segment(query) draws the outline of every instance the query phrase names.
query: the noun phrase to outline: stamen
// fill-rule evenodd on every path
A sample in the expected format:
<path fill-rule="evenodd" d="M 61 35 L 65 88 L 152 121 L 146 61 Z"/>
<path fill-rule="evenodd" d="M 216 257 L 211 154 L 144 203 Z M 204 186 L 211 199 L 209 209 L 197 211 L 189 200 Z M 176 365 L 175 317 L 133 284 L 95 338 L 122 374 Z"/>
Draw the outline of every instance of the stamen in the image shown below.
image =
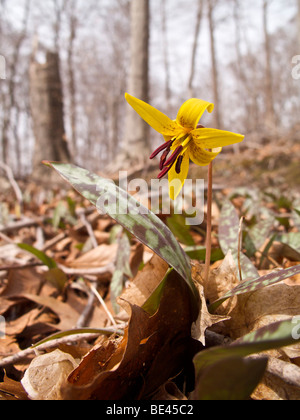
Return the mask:
<path fill-rule="evenodd" d="M 179 146 L 167 161 L 168 162 L 165 162 L 164 166 L 166 167 L 174 164 L 177 159 L 179 155 L 183 150 L 183 146 Z"/>
<path fill-rule="evenodd" d="M 157 149 L 156 149 L 150 157 L 151 160 L 155 158 L 158 154 L 166 149 L 171 147 L 174 140 L 170 140 L 170 141 L 162 145 Z"/>
<path fill-rule="evenodd" d="M 165 167 L 167 168 L 163 168 L 165 169 L 159 174 L 157 178 L 160 180 L 161 179 L 170 171 L 171 167 Z"/>
<path fill-rule="evenodd" d="M 183 155 L 182 155 L 178 157 L 176 164 L 176 173 L 179 174 L 181 173 L 181 168 L 183 161 L 183 157 L 184 159 Z"/>
<path fill-rule="evenodd" d="M 170 152 L 170 148 L 168 148 L 163 154 L 160 161 L 160 170 L 163 170 L 164 166 L 165 163 L 168 156 Z"/>

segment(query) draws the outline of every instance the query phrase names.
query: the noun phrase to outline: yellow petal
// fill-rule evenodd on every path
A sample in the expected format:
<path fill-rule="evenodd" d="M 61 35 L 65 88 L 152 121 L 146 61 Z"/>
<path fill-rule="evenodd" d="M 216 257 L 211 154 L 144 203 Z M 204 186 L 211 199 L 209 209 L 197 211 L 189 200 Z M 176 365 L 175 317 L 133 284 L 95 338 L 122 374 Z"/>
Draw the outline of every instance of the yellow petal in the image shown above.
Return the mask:
<path fill-rule="evenodd" d="M 183 156 L 183 161 L 181 166 L 181 170 L 180 174 L 176 174 L 176 164 L 174 165 L 173 166 L 169 172 L 169 194 L 171 199 L 174 200 L 178 197 L 188 175 L 189 169 L 189 154 L 187 151 Z"/>
<path fill-rule="evenodd" d="M 126 93 L 125 97 L 127 101 L 132 107 L 153 129 L 157 131 L 161 134 L 165 136 L 171 136 L 172 138 L 182 131 L 178 124 L 172 120 L 164 114 L 148 104 Z"/>
<path fill-rule="evenodd" d="M 210 113 L 214 110 L 214 104 L 204 101 L 200 99 L 192 98 L 184 103 L 180 109 L 176 120 L 179 125 L 189 130 L 194 130 L 197 126 L 200 119 L 206 110 Z"/>
<path fill-rule="evenodd" d="M 239 134 L 229 132 L 215 129 L 207 128 L 199 129 L 194 130 L 191 134 L 192 134 L 195 145 L 203 149 L 212 149 L 226 146 L 242 142 L 244 140 L 244 136 Z"/>
<path fill-rule="evenodd" d="M 194 142 L 191 142 L 189 148 L 190 159 L 196 164 L 199 166 L 206 166 L 210 164 L 221 152 L 222 148 L 215 149 L 211 152 L 207 151 L 196 146 Z"/>

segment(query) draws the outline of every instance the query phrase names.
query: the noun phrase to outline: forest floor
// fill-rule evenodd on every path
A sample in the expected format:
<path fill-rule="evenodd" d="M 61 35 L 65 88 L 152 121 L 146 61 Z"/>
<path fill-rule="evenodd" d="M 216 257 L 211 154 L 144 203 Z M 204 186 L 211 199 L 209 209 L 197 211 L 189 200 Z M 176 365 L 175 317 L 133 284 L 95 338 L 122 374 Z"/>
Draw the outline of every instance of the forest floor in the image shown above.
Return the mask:
<path fill-rule="evenodd" d="M 1 181 L 0 200 L 0 314 L 6 322 L 5 336 L 0 339 L 0 399 L 27 399 L 20 382 L 36 353 L 29 347 L 57 332 L 85 327 L 108 329 L 102 336 L 91 332 L 71 344 L 67 340 L 56 342 L 56 348 L 66 352 L 79 360 L 96 346 L 106 346 L 105 339 L 111 328 L 123 329 L 129 317 L 123 309 L 119 314 L 116 308 L 116 299 L 110 286 L 116 269 L 116 262 L 120 249 L 120 232 L 115 222 L 107 216 L 102 216 L 73 190 L 39 186 L 31 182 L 19 181 L 24 200 L 21 206 L 15 198 L 14 191 L 4 177 Z M 270 240 L 271 235 L 298 234 L 297 224 L 291 215 L 295 208 L 300 209 L 300 141 L 282 140 L 234 153 L 225 153 L 214 163 L 214 177 L 215 193 L 220 194 L 214 203 L 213 226 L 213 245 L 215 261 L 223 260 L 218 237 L 220 210 L 217 205 L 221 199 L 231 199 L 239 215 L 246 217 L 247 230 L 260 222 L 245 211 L 248 190 L 255 189 L 266 194 L 258 205 L 274 213 L 276 221 L 267 234 L 266 241 Z M 299 236 L 293 236 L 291 242 L 283 249 L 270 242 L 269 254 L 264 260 L 245 242 L 245 251 L 258 270 L 268 270 L 288 267 L 300 262 Z M 123 264 L 124 276 L 127 285 L 134 280 L 141 270 L 146 270 L 154 255 L 149 248 L 140 244 L 133 236 L 130 240 Z M 206 221 L 200 226 L 178 232 L 178 220 L 170 221 L 165 214 L 163 218 L 182 245 L 204 246 Z M 253 399 L 272 399 L 283 398 L 283 387 L 270 386 L 271 392 L 265 383 Z M 190 177 L 206 180 L 207 169 L 191 166 Z M 148 180 L 156 177 L 157 169 L 146 172 L 137 170 L 134 175 L 144 176 Z M 293 366 L 300 366 L 300 352 L 293 359 Z M 291 395 L 300 399 L 300 391 L 293 388 Z M 161 276 L 155 272 L 160 268 L 152 267 L 152 275 Z M 197 262 L 204 263 L 203 257 L 199 257 Z M 119 339 L 115 339 L 114 346 L 118 346 Z M 300 279 L 296 278 L 294 283 L 299 285 Z M 30 247 L 42 252 L 39 254 Z M 21 353 L 28 349 L 28 354 Z"/>

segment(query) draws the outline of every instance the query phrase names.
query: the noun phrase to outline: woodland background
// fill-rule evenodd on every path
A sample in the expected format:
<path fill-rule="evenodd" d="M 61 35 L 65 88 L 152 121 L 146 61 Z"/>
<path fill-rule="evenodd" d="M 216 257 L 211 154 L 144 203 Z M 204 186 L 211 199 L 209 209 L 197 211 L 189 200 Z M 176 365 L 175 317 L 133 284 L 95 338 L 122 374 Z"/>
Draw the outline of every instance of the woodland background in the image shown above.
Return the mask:
<path fill-rule="evenodd" d="M 182 102 L 194 95 L 216 104 L 213 120 L 206 121 L 208 125 L 246 134 L 246 146 L 257 150 L 262 143 L 272 139 L 274 145 L 283 136 L 294 141 L 299 135 L 300 81 L 292 77 L 293 58 L 300 53 L 300 0 L 256 0 L 249 2 L 234 0 L 152 0 L 136 2 L 150 9 L 143 24 L 147 43 L 135 55 L 145 60 L 144 83 L 144 95 L 152 104 L 174 118 Z M 0 160 L 11 167 L 17 179 L 32 174 L 34 155 L 40 161 L 44 159 L 50 160 L 55 158 L 34 131 L 34 120 L 39 118 L 39 104 L 35 104 L 36 113 L 33 109 L 30 70 L 32 63 L 45 64 L 47 52 L 57 53 L 63 92 L 62 103 L 63 116 L 62 123 L 64 147 L 68 144 L 68 153 L 61 156 L 91 170 L 103 171 L 114 162 L 117 154 L 124 149 L 128 156 L 136 150 L 154 149 L 151 144 L 156 140 L 155 133 L 146 132 L 134 144 L 128 133 L 128 107 L 124 98 L 125 91 L 129 90 L 133 64 L 129 0 L 46 0 L 42 2 L 35 0 L 0 0 L 0 53 L 6 59 L 6 80 L 0 80 Z M 137 15 L 132 27 L 137 26 L 141 15 Z M 126 171 L 127 162 L 121 168 Z"/>

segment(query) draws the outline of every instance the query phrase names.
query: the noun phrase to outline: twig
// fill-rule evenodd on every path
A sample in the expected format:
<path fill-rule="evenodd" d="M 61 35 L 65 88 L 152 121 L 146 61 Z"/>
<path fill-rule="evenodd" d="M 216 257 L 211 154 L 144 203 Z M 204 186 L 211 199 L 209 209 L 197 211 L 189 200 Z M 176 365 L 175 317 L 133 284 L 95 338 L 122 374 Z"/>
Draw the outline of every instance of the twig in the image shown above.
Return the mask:
<path fill-rule="evenodd" d="M 98 243 L 91 225 L 88 221 L 84 213 L 84 212 L 81 211 L 79 214 L 80 218 L 81 221 L 86 228 L 87 231 L 92 243 L 93 247 L 96 248 L 98 247 Z"/>
<path fill-rule="evenodd" d="M 117 324 L 114 318 L 107 307 L 107 306 L 102 298 L 95 287 L 96 286 L 90 285 L 91 289 L 103 307 L 103 308 L 105 311 L 111 322 L 114 327 L 117 327 Z"/>
<path fill-rule="evenodd" d="M 87 322 L 87 321 L 90 317 L 94 307 L 94 303 L 96 299 L 96 297 L 94 293 L 90 292 L 88 302 L 80 317 L 77 322 L 76 327 L 77 328 L 82 328 L 86 326 Z"/>
<path fill-rule="evenodd" d="M 0 238 L 7 243 L 11 244 L 12 245 L 16 245 L 16 243 L 10 238 L 6 235 L 0 231 Z"/>
<path fill-rule="evenodd" d="M 17 270 L 31 268 L 37 267 L 41 267 L 45 265 L 42 263 L 36 262 L 32 262 L 34 263 L 28 263 L 21 265 L 14 265 L 0 266 L 0 272 L 3 271 Z"/>
<path fill-rule="evenodd" d="M 7 366 L 16 364 L 21 362 L 27 359 L 38 351 L 38 352 L 42 352 L 50 349 L 55 348 L 63 344 L 67 344 L 77 342 L 98 338 L 101 333 L 76 334 L 76 331 L 74 331 L 74 335 L 60 338 L 55 340 L 49 341 L 37 347 L 31 347 L 12 356 L 0 360 L 0 368 L 3 368 Z M 112 335 L 116 333 L 116 328 L 104 328 L 100 330 L 102 330 L 102 334 L 106 333 L 108 335 Z"/>
<path fill-rule="evenodd" d="M 45 243 L 43 248 L 42 249 L 43 252 L 45 252 L 50 249 L 58 243 L 65 239 L 66 237 L 66 233 L 60 233 L 60 234 L 56 236 L 52 239 L 46 242 Z"/>
<path fill-rule="evenodd" d="M 88 275 L 92 276 L 95 275 L 99 275 L 103 274 L 108 273 L 112 274 L 114 269 L 114 264 L 112 263 L 104 267 L 94 268 L 88 268 L 90 269 L 84 268 L 78 269 L 70 268 L 60 264 L 58 264 L 58 267 L 68 275 L 84 276 Z"/>
<path fill-rule="evenodd" d="M 287 384 L 298 388 L 299 390 L 300 384 L 300 369 L 297 365 L 272 357 L 265 353 L 261 353 L 258 355 L 253 355 L 248 358 L 253 359 L 258 359 L 262 357 L 268 357 L 269 361 L 268 362 L 267 373 L 275 376 L 282 380 Z"/>
<path fill-rule="evenodd" d="M 44 221 L 48 219 L 43 217 L 41 218 L 36 219 L 38 220 L 27 219 L 27 218 L 17 222 L 8 224 L 8 225 L 3 227 L 0 229 L 0 233 L 8 233 L 12 231 L 21 229 L 26 227 L 30 227 L 39 225 L 39 224 L 44 222 Z"/>
<path fill-rule="evenodd" d="M 12 169 L 7 165 L 3 162 L 0 161 L 0 166 L 6 173 L 8 179 L 14 191 L 18 202 L 21 207 L 23 206 L 23 195 L 19 186 L 15 180 Z"/>

